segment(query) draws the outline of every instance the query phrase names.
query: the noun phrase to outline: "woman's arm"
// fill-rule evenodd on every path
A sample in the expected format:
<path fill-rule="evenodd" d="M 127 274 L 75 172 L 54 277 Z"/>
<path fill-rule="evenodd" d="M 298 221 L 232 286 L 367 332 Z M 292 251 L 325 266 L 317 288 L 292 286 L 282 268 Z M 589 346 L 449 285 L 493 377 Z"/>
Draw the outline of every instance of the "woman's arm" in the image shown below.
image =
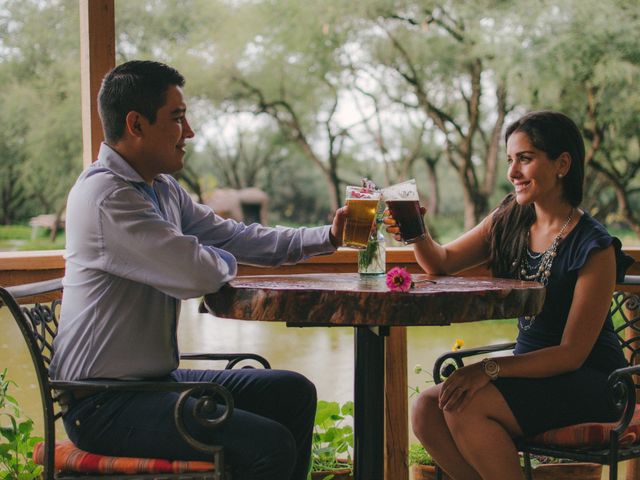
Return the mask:
<path fill-rule="evenodd" d="M 455 240 L 444 245 L 438 244 L 428 233 L 425 239 L 414 243 L 414 251 L 418 264 L 429 274 L 453 274 L 484 263 L 489 259 L 489 250 L 488 237 L 491 224 L 491 216 L 488 216 L 472 229 L 462 235 Z"/>

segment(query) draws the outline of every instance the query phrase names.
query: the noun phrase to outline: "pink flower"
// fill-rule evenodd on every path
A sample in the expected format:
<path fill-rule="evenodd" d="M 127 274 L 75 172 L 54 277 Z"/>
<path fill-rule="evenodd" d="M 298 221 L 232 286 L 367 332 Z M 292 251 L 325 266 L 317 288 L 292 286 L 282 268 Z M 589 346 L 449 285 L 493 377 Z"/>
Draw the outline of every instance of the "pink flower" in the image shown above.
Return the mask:
<path fill-rule="evenodd" d="M 406 292 L 410 290 L 414 285 L 412 281 L 411 275 L 405 268 L 399 267 L 394 267 L 387 272 L 386 277 L 386 284 L 390 291 L 395 291 Z"/>

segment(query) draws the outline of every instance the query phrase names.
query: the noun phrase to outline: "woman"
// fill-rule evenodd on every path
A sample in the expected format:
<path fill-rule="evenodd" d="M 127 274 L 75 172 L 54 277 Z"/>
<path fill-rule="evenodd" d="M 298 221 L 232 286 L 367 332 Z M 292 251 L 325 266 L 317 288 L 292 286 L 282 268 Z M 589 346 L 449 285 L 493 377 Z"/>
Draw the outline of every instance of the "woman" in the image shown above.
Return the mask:
<path fill-rule="evenodd" d="M 508 177 L 514 189 L 491 214 L 473 229 L 446 245 L 439 245 L 429 235 L 413 245 L 416 257 L 423 270 L 432 274 L 452 274 L 487 262 L 495 276 L 539 281 L 548 287 L 542 312 L 535 316 L 520 318 L 515 355 L 490 358 L 455 371 L 446 381 L 423 392 L 416 401 L 412 415 L 413 432 L 438 464 L 455 480 L 523 478 L 513 438 L 532 435 L 552 428 L 589 421 L 613 421 L 616 413 L 605 393 L 607 376 L 613 370 L 626 364 L 611 323 L 609 307 L 615 284 L 633 260 L 622 254 L 620 240 L 610 236 L 604 227 L 580 208 L 584 171 L 584 143 L 577 126 L 563 114 L 547 111 L 527 113 L 506 130 Z M 399 237 L 397 224 L 387 217 L 388 231 Z"/>

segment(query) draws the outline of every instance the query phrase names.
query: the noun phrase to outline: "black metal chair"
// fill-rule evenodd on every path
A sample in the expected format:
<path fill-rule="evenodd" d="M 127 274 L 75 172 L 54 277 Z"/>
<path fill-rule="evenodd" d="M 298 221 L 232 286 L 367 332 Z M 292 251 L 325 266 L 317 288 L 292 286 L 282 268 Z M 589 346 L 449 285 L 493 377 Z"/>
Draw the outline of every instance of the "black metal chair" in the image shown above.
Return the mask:
<path fill-rule="evenodd" d="M 618 462 L 640 457 L 640 443 L 621 444 L 620 440 L 632 420 L 637 403 L 636 396 L 640 387 L 634 376 L 640 374 L 639 358 L 640 352 L 640 295 L 621 290 L 614 293 L 611 306 L 612 315 L 619 315 L 622 320 L 615 329 L 622 345 L 629 363 L 629 367 L 618 369 L 611 373 L 608 380 L 611 397 L 620 413 L 619 421 L 610 432 L 607 446 L 565 446 L 542 443 L 526 438 L 516 440 L 516 446 L 523 454 L 525 466 L 525 475 L 528 480 L 533 479 L 533 470 L 531 466 L 531 454 L 608 465 L 610 480 L 616 480 L 618 476 Z M 433 377 L 436 384 L 440 383 L 457 369 L 464 366 L 464 358 L 482 356 L 490 353 L 513 350 L 515 342 L 461 350 L 441 355 L 434 364 Z M 623 285 L 640 285 L 640 276 L 626 275 Z M 442 471 L 437 471 L 437 478 L 442 480 Z"/>
<path fill-rule="evenodd" d="M 229 468 L 225 463 L 223 447 L 214 445 L 208 445 L 198 441 L 189 434 L 182 420 L 182 412 L 189 397 L 195 397 L 197 401 L 194 411 L 201 423 L 213 429 L 224 423 L 233 413 L 233 399 L 229 391 L 219 385 L 201 382 L 177 383 L 137 381 L 76 381 L 70 382 L 54 381 L 49 378 L 48 370 L 53 354 L 53 341 L 57 333 L 58 325 L 57 316 L 62 294 L 62 279 L 55 279 L 47 281 L 4 288 L 0 287 L 0 307 L 7 307 L 17 324 L 28 347 L 35 369 L 42 401 L 44 424 L 44 471 L 41 477 L 47 480 L 75 478 L 143 479 L 226 480 L 230 478 Z M 71 472 L 56 472 L 54 467 L 56 421 L 62 417 L 74 391 L 85 393 L 88 389 L 98 391 L 172 391 L 181 393 L 174 412 L 177 428 L 186 441 L 194 447 L 211 455 L 211 460 L 215 467 L 214 471 L 174 474 L 137 474 L 128 476 L 123 474 L 100 475 L 93 473 L 89 475 Z M 265 358 L 255 354 L 233 353 L 223 354 L 193 353 L 180 356 L 185 360 L 206 360 L 227 362 L 224 368 L 232 368 L 246 361 L 256 362 L 266 369 L 271 367 Z M 210 417 L 219 405 L 223 407 L 223 414 L 214 418 Z M 254 368 L 246 364 L 240 368 Z"/>

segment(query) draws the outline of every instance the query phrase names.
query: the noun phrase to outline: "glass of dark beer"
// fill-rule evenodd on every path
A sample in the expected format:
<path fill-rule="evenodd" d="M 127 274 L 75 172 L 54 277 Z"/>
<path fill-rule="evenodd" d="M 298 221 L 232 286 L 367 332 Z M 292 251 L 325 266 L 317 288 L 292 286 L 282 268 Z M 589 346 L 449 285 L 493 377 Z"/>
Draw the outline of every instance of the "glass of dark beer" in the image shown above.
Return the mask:
<path fill-rule="evenodd" d="M 391 215 L 398 225 L 400 232 L 400 236 L 405 244 L 410 244 L 426 237 L 426 230 L 422 214 L 420 210 L 420 204 L 415 179 L 411 180 L 387 187 L 383 191 L 383 196 Z"/>

